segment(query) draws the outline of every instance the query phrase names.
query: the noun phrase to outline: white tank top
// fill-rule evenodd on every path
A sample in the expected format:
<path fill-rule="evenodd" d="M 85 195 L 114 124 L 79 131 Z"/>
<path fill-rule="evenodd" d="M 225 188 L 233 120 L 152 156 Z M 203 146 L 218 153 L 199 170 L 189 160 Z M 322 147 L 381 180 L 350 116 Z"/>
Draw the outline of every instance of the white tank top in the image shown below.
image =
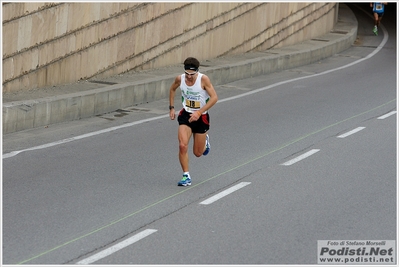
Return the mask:
<path fill-rule="evenodd" d="M 198 75 L 196 80 L 193 86 L 190 86 L 186 85 L 185 80 L 185 74 L 181 74 L 181 82 L 180 87 L 182 95 L 182 100 L 183 108 L 188 112 L 192 113 L 198 110 L 206 104 L 210 97 L 206 90 L 203 89 L 201 85 L 201 81 L 203 74 L 198 72 Z M 207 112 L 207 111 L 203 113 L 204 114 L 208 113 Z"/>

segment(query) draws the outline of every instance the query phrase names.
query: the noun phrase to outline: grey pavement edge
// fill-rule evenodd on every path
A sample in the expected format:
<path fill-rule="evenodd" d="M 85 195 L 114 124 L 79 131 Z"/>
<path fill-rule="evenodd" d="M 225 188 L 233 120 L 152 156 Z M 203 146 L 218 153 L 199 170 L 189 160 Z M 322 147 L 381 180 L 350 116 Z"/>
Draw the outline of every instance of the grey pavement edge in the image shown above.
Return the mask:
<path fill-rule="evenodd" d="M 3 95 L 3 134 L 6 134 L 62 122 L 77 120 L 111 112 L 128 107 L 167 98 L 169 94 L 169 88 L 175 77 L 182 72 L 182 65 L 178 65 L 144 71 L 127 73 L 100 80 L 83 81 L 71 84 L 33 90 L 29 92 Z M 201 72 L 209 76 L 214 86 L 270 73 L 313 63 L 348 49 L 356 41 L 358 23 L 354 13 L 344 4 L 339 4 L 338 22 L 331 31 L 325 35 L 290 46 L 272 49 L 261 52 L 252 52 L 239 55 L 218 58 L 201 62 Z"/>

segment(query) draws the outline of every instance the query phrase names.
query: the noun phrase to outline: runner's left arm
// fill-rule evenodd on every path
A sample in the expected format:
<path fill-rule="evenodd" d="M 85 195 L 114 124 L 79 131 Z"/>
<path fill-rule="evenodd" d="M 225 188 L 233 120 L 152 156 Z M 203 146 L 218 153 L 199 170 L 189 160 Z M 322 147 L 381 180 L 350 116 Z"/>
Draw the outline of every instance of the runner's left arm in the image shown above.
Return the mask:
<path fill-rule="evenodd" d="M 209 101 L 199 110 L 202 113 L 208 110 L 218 101 L 218 97 L 216 92 L 208 76 L 204 75 L 202 77 L 201 83 L 203 86 L 203 87 L 207 92 L 210 97 Z"/>

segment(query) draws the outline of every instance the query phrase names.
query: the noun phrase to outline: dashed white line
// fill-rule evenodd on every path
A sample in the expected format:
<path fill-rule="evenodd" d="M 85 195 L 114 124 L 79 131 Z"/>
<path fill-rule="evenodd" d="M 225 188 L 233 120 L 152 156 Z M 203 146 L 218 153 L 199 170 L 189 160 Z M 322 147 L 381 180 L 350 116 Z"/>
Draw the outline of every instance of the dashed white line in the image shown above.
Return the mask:
<path fill-rule="evenodd" d="M 384 119 L 389 117 L 397 113 L 397 111 L 394 111 L 390 112 L 386 114 L 379 117 L 377 118 L 380 119 Z"/>
<path fill-rule="evenodd" d="M 321 150 L 319 149 L 313 149 L 297 157 L 286 162 L 280 165 L 288 166 L 292 165 L 312 155 L 318 152 L 319 151 Z"/>
<path fill-rule="evenodd" d="M 81 265 L 85 265 L 93 263 L 110 255 L 134 243 L 150 235 L 151 234 L 156 232 L 158 230 L 152 229 L 147 229 L 115 245 L 98 253 L 80 261 L 75 264 Z"/>
<path fill-rule="evenodd" d="M 366 128 L 364 127 L 359 127 L 355 129 L 341 135 L 337 136 L 337 138 L 344 138 L 349 136 L 362 130 Z"/>
<path fill-rule="evenodd" d="M 242 182 L 238 184 L 217 194 L 201 202 L 200 204 L 207 205 L 212 203 L 242 188 L 250 184 L 250 182 Z"/>

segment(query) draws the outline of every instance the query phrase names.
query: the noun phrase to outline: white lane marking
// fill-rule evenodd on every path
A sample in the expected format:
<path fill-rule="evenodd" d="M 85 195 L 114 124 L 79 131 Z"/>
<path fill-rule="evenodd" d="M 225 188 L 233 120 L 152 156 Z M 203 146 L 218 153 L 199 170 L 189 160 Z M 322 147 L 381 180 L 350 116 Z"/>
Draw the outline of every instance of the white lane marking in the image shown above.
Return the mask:
<path fill-rule="evenodd" d="M 366 128 L 367 127 L 359 127 L 355 129 L 341 135 L 337 136 L 337 138 L 344 138 L 349 136 L 362 130 Z"/>
<path fill-rule="evenodd" d="M 318 73 L 303 77 L 300 77 L 280 82 L 261 88 L 239 95 L 223 99 L 218 101 L 218 102 L 222 102 L 240 98 L 249 95 L 263 91 L 277 86 L 296 81 L 300 80 L 314 77 L 319 76 L 340 70 L 350 67 L 368 59 L 372 57 L 378 53 L 385 45 L 388 40 L 389 35 L 385 27 L 381 24 L 380 26 L 384 33 L 384 35 L 383 39 L 379 45 L 373 52 L 369 54 L 365 57 L 357 60 L 346 65 Z M 365 12 L 364 9 L 363 12 Z"/>
<path fill-rule="evenodd" d="M 384 46 L 388 40 L 389 36 L 387 31 L 385 27 L 381 24 L 380 26 L 384 33 L 383 39 L 377 48 L 373 52 L 369 54 L 365 57 L 343 66 L 333 69 L 303 77 L 300 77 L 280 82 L 261 88 L 239 95 L 234 96 L 223 99 L 218 101 L 219 103 L 236 99 L 240 98 L 263 91 L 282 85 L 288 83 L 300 80 L 314 77 L 319 76 L 347 68 L 369 59 L 378 53 Z M 169 117 L 169 114 L 160 116 L 149 119 L 142 120 L 106 129 L 78 136 L 71 138 L 65 139 L 51 143 L 22 150 L 18 151 L 14 151 L 9 153 L 3 154 L 3 159 L 12 157 L 22 152 L 29 151 L 46 148 L 65 143 L 88 137 L 90 137 L 104 133 L 119 129 L 132 126 L 159 119 Z"/>
<path fill-rule="evenodd" d="M 318 152 L 319 151 L 321 150 L 319 149 L 313 149 L 297 157 L 282 164 L 280 165 L 288 166 L 292 165 L 312 155 Z"/>
<path fill-rule="evenodd" d="M 156 120 L 163 118 L 169 117 L 169 114 L 168 114 L 156 117 L 138 121 L 133 122 L 124 124 L 119 126 L 116 126 L 93 132 L 81 135 L 74 137 L 61 140 L 50 143 L 29 148 L 4 154 L 3 155 L 3 159 L 12 157 L 22 152 L 36 150 L 42 149 L 74 141 L 85 138 L 94 136 L 105 133 L 124 128 Z"/>
<path fill-rule="evenodd" d="M 397 113 L 397 111 L 394 111 L 390 112 L 386 114 L 379 117 L 377 118 L 380 119 L 384 119 L 389 117 Z"/>
<path fill-rule="evenodd" d="M 238 184 L 217 194 L 205 200 L 198 204 L 200 204 L 207 205 L 212 203 L 242 188 L 250 184 L 250 182 L 242 182 Z"/>
<path fill-rule="evenodd" d="M 85 265 L 90 264 L 106 257 L 130 245 L 150 235 L 151 234 L 156 232 L 158 230 L 152 229 L 147 229 L 113 246 L 98 253 L 78 262 L 75 264 L 81 265 Z"/>

